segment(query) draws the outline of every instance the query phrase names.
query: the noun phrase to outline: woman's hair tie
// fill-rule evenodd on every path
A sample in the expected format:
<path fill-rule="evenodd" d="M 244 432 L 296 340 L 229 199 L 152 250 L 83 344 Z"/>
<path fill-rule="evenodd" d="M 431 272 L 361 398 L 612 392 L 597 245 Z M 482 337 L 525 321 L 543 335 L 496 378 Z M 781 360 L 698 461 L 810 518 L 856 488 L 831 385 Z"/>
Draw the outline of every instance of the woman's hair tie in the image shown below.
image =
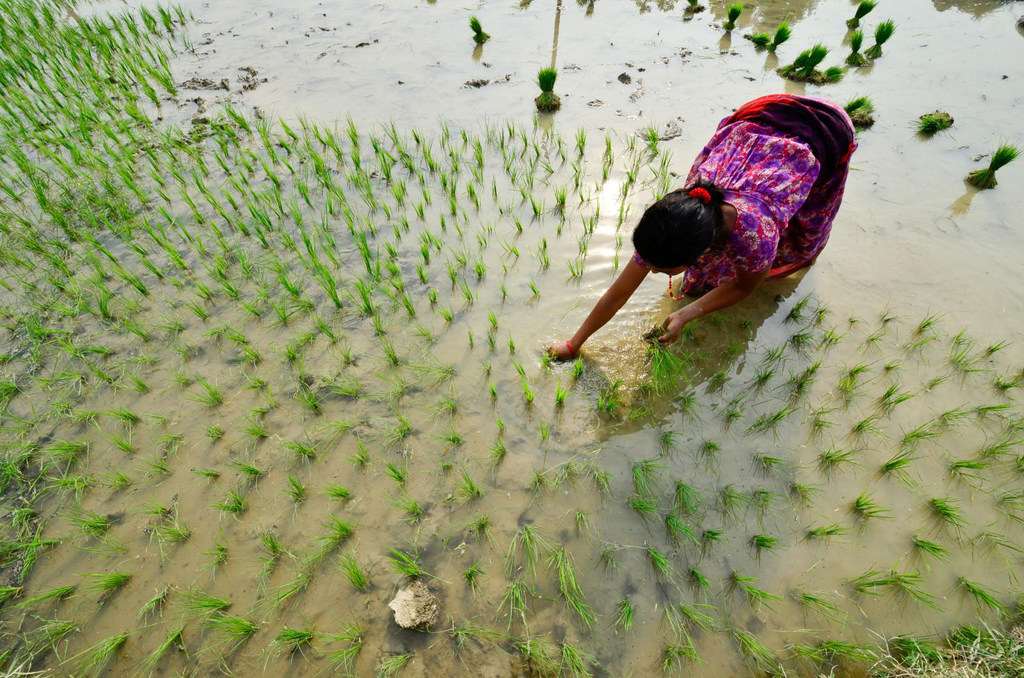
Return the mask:
<path fill-rule="evenodd" d="M 688 191 L 688 196 L 696 199 L 704 204 L 708 204 L 711 200 L 711 194 L 704 188 L 700 187 L 696 187 Z"/>

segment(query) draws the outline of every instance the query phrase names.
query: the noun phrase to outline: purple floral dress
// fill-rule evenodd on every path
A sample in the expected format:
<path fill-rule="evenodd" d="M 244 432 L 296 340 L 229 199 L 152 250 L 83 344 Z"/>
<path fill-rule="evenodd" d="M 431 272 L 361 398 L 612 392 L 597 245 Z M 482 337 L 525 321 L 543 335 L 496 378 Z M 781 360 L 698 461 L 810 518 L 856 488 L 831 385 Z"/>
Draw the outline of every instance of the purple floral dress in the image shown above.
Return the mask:
<path fill-rule="evenodd" d="M 681 289 L 692 295 L 698 296 L 734 278 L 737 273 L 758 274 L 766 271 L 774 278 L 786 276 L 812 263 L 825 246 L 842 199 L 849 170 L 849 156 L 856 148 L 852 125 L 842 112 L 849 127 L 849 150 L 829 176 L 818 182 L 821 166 L 808 144 L 755 122 L 734 120 L 732 115 L 721 122 L 715 134 L 696 158 L 687 178 L 687 185 L 692 185 L 700 178 L 710 181 L 723 191 L 726 202 L 734 206 L 738 213 L 736 225 L 724 244 L 710 248 L 686 271 Z M 647 268 L 642 258 L 634 252 L 634 261 Z M 831 102 L 820 102 L 838 109 L 843 110 Z"/>

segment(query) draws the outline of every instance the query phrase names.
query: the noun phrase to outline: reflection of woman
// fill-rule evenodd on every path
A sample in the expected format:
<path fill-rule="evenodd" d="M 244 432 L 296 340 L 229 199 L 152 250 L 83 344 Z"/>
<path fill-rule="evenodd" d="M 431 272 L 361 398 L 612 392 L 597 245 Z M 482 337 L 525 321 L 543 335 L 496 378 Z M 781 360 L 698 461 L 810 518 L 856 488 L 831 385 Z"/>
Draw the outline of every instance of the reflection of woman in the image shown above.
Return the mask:
<path fill-rule="evenodd" d="M 662 343 L 675 342 L 686 322 L 743 300 L 767 278 L 781 278 L 812 264 L 826 243 L 843 196 L 851 155 L 857 146 L 851 121 L 841 107 L 831 101 L 788 95 L 771 95 L 749 102 L 721 122 L 715 134 L 694 161 L 685 188 L 670 193 L 646 210 L 633 232 L 634 255 L 573 336 L 548 348 L 550 354 L 562 359 L 574 356 L 588 337 L 610 320 L 650 272 L 669 274 L 669 295 L 672 295 L 672 275 L 682 275 L 681 293 L 699 298 L 669 315 Z"/>

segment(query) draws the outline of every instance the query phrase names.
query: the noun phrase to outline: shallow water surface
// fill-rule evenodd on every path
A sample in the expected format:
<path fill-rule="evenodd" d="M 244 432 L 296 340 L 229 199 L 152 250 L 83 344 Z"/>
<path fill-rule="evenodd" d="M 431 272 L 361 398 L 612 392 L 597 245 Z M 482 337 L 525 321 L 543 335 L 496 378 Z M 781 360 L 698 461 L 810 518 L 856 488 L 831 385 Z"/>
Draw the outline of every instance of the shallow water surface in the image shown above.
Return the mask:
<path fill-rule="evenodd" d="M 141 662 L 179 629 L 183 648 L 161 655 L 160 672 L 312 675 L 344 669 L 370 676 L 388 656 L 413 653 L 402 675 L 546 675 L 521 661 L 525 641 L 581 649 L 596 675 L 745 675 L 778 670 L 860 675 L 865 663 L 812 654 L 822 640 L 862 643 L 861 652 L 902 633 L 938 638 L 960 623 L 993 623 L 1021 594 L 1022 344 L 1022 162 L 1003 168 L 996 190 L 978 192 L 962 181 L 1001 141 L 1020 141 L 1024 42 L 1014 26 L 1021 3 L 885 1 L 863 20 L 866 34 L 887 17 L 899 26 L 880 59 L 823 88 L 784 81 L 774 71 L 818 40 L 832 49 L 826 66 L 845 59 L 853 2 L 765 2 L 746 8 L 731 36 L 720 29 L 725 2 L 689 16 L 684 2 L 488 3 L 471 10 L 429 2 L 182 2 L 195 19 L 171 41 L 174 79 L 229 79 L 229 91 L 186 89 L 151 113 L 189 130 L 231 103 L 255 131 L 213 129 L 201 147 L 206 172 L 186 150 L 171 151 L 142 176 L 152 201 L 135 212 L 163 229 L 170 249 L 141 232 L 108 231 L 67 245 L 79 263 L 64 282 L 91 309 L 106 284 L 113 314 L 43 315 L 80 343 L 108 347 L 82 387 L 64 373 L 77 363 L 48 341 L 38 362 L 28 358 L 34 310 L 53 278 L 19 271 L 5 294 L 5 373 L 22 386 L 5 413 L 5 447 L 55 455 L 59 441 L 80 441 L 88 453 L 43 477 L 50 490 L 35 503 L 41 537 L 56 539 L 3 610 L 12 649 L 34 648 L 49 619 L 74 620 L 80 627 L 37 656 L 35 666 L 64 674 L 99 640 L 131 632 L 106 669 L 108 675 L 147 675 Z M 680 369 L 662 372 L 640 335 L 677 307 L 655 275 L 586 347 L 579 367 L 541 362 L 542 346 L 571 334 L 631 254 L 629 231 L 644 207 L 679 182 L 720 119 L 749 98 L 777 91 L 874 100 L 876 125 L 860 134 L 844 205 L 827 248 L 812 269 L 764 286 L 742 304 L 697 322 L 670 352 Z M 397 630 L 386 605 L 403 579 L 391 564 L 395 550 L 416 553 L 442 603 L 443 622 L 430 634 Z M 554 63 L 563 110 L 535 118 L 536 70 Z M 785 18 L 794 34 L 774 55 L 757 51 L 742 34 L 772 30 Z M 955 126 L 928 139 L 914 133 L 914 120 L 938 107 L 955 117 Z M 544 541 L 535 570 L 513 539 L 530 525 Z M 130 583 L 106 595 L 90 587 L 88 574 L 130 572 Z M 584 600 L 574 613 L 555 564 L 567 557 Z M 338 568 L 344 553 L 366 570 L 370 588 L 357 592 Z M 350 665 L 338 661 L 350 623 L 363 629 L 363 647 Z M 228 614 L 257 624 L 235 648 L 220 624 Z M 286 628 L 314 630 L 313 640 L 290 653 L 280 634 Z M 69 584 L 76 594 L 15 608 L 20 601 Z M 472 10 L 492 39 L 476 49 L 466 23 Z M 84 531 L 83 510 L 109 519 L 102 536 Z M 196 610 L 199 593 L 228 601 L 225 611 Z M 518 583 L 528 592 L 525 611 L 510 608 L 508 593 Z M 116 266 L 139 272 L 149 289 L 140 295 Z M 146 601 L 167 590 L 162 610 L 142 615 Z M 632 628 L 616 623 L 623 600 L 633 607 Z M 96 16 L 125 5 L 98 3 L 80 11 Z M 474 562 L 483 572 L 476 590 L 465 583 Z M 353 530 L 331 542 L 332 518 Z M 141 265 L 140 242 L 162 277 Z M 336 305 L 318 267 L 338 286 Z M 76 493 L 67 476 L 90 479 Z M 283 546 L 270 558 L 267 534 Z M 174 199 L 155 197 L 163 180 Z"/>

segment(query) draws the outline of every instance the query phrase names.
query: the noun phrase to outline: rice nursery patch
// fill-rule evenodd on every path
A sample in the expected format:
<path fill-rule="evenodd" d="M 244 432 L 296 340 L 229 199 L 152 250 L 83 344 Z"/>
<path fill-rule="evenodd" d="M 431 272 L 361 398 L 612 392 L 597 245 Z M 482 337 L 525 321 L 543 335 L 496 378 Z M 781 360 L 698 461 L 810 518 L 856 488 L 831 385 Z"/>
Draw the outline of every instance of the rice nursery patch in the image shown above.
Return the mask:
<path fill-rule="evenodd" d="M 629 216 L 669 190 L 668 158 L 653 136 L 586 138 L 503 122 L 472 130 L 375 128 L 253 117 L 227 104 L 190 129 L 156 120 L 177 91 L 167 62 L 189 32 L 190 16 L 169 7 L 67 19 L 61 2 L 0 0 L 3 101 L 0 328 L 0 493 L 5 520 L 0 531 L 0 656 L 6 665 L 71 674 L 149 675 L 151 671 L 387 675 L 458 661 L 507 672 L 510 662 L 537 675 L 621 675 L 637 662 L 651 671 L 689 670 L 707 661 L 757 670 L 871 660 L 877 621 L 907 608 L 933 628 L 1010 615 L 1017 604 L 1013 573 L 1024 531 L 1024 416 L 1015 399 L 1024 381 L 1014 346 L 943 322 L 878 313 L 842 319 L 813 296 L 782 299 L 773 322 L 746 317 L 742 307 L 689 325 L 677 347 L 648 347 L 636 336 L 639 371 L 607 366 L 587 355 L 564 365 L 541 358 L 531 320 L 549 287 L 594 279 L 587 255 L 598 244 L 612 252 L 614 270 L 628 261 Z M 448 622 L 427 633 L 396 631 L 387 604 L 398 586 L 415 579 L 439 592 Z M 828 51 L 818 46 L 796 60 L 794 74 L 808 79 Z M 538 105 L 553 107 L 555 72 L 540 71 Z M 785 23 L 754 42 L 772 50 L 790 37 Z M 475 41 L 488 40 L 474 18 Z"/>

